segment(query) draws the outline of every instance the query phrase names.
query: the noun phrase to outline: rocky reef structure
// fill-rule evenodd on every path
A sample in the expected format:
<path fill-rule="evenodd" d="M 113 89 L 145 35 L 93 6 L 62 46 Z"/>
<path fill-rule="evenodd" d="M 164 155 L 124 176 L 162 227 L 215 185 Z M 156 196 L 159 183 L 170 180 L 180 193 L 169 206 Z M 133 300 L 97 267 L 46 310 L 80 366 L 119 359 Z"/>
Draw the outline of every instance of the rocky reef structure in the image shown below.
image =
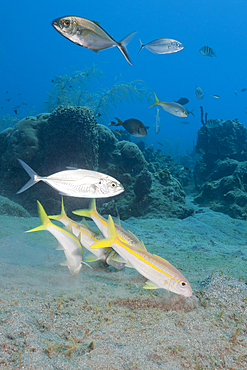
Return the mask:
<path fill-rule="evenodd" d="M 195 197 L 195 201 L 201 205 L 205 205 L 216 211 L 220 211 L 233 217 L 247 219 L 247 129 L 237 119 L 225 121 L 220 120 L 218 126 L 213 128 L 208 129 L 205 125 L 199 130 L 196 151 L 202 154 L 201 158 L 197 162 L 194 169 L 194 175 L 199 194 Z"/>
<path fill-rule="evenodd" d="M 13 128 L 9 128 L 0 133 L 0 185 L 1 195 L 21 204 L 29 213 L 36 215 L 36 203 L 37 199 L 43 204 L 48 214 L 60 213 L 60 196 L 57 191 L 42 182 L 38 183 L 26 191 L 18 195 L 15 193 L 30 179 L 16 159 L 21 158 L 42 177 L 63 170 L 67 166 L 96 170 L 110 175 L 118 179 L 124 186 L 125 192 L 113 198 L 103 199 L 97 199 L 97 205 L 101 214 L 119 214 L 123 220 L 132 216 L 151 217 L 174 217 L 185 218 L 193 213 L 193 209 L 186 204 L 184 191 L 179 181 L 174 178 L 168 169 L 162 167 L 159 173 L 155 170 L 151 172 L 148 163 L 139 147 L 135 144 L 125 140 L 119 141 L 111 130 L 107 127 L 97 123 L 94 116 L 89 108 L 81 107 L 60 106 L 51 113 L 40 114 L 34 117 L 28 117 L 18 122 Z M 89 204 L 89 199 L 66 197 L 65 202 L 67 212 L 79 208 L 87 208 Z"/>

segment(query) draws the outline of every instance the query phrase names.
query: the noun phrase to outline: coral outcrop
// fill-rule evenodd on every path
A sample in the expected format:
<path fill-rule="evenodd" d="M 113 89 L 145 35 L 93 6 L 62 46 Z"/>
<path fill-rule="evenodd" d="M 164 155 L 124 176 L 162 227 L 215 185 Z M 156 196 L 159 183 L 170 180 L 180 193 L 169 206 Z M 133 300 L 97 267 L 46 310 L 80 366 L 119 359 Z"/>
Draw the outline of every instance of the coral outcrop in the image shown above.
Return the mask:
<path fill-rule="evenodd" d="M 236 120 L 221 121 L 218 127 L 208 130 L 205 126 L 199 130 L 196 151 L 204 153 L 195 166 L 194 174 L 199 193 L 195 198 L 195 202 L 201 205 L 205 205 L 216 211 L 222 212 L 236 218 L 247 219 L 247 129 L 240 123 Z"/>
<path fill-rule="evenodd" d="M 53 173 L 63 170 L 68 166 L 96 170 L 113 176 L 123 184 L 126 191 L 116 197 L 97 200 L 97 206 L 100 213 L 110 213 L 114 216 L 118 213 L 123 220 L 132 216 L 151 217 L 175 217 L 184 218 L 192 214 L 193 210 L 185 203 L 185 194 L 178 180 L 173 177 L 169 170 L 161 164 L 158 171 L 148 163 L 139 147 L 132 142 L 125 140 L 119 141 L 112 131 L 108 127 L 98 124 L 94 116 L 89 108 L 79 107 L 60 106 L 51 113 L 41 114 L 34 117 L 28 117 L 17 123 L 15 127 L 7 129 L 0 134 L 0 186 L 1 194 L 22 205 L 32 214 L 37 214 L 36 203 L 37 199 L 42 203 L 48 214 L 54 214 L 60 212 L 60 196 L 57 191 L 41 181 L 26 191 L 18 195 L 15 193 L 30 179 L 16 159 L 21 158 L 41 176 L 47 176 Z M 69 211 L 80 208 L 87 208 L 89 204 L 89 199 L 66 197 L 65 204 L 68 215 L 73 216 Z"/>
<path fill-rule="evenodd" d="M 222 160 L 218 160 L 214 170 L 205 183 L 201 186 L 199 195 L 196 196 L 194 200 L 201 205 L 208 205 L 211 209 L 225 213 L 233 217 L 243 219 L 247 219 L 247 161 L 241 162 L 231 159 Z"/>

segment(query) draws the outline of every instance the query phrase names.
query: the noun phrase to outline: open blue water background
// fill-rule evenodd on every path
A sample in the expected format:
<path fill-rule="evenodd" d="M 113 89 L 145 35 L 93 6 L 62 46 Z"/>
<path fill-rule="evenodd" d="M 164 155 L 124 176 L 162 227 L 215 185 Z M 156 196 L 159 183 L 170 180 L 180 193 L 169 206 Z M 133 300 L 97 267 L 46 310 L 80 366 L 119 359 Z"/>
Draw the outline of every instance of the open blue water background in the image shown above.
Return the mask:
<path fill-rule="evenodd" d="M 158 143 L 167 139 L 173 142 L 180 141 L 180 154 L 192 149 L 192 142 L 201 126 L 199 105 L 202 105 L 208 113 L 208 118 L 238 119 L 246 126 L 247 90 L 244 94 L 241 89 L 247 87 L 246 70 L 247 53 L 246 42 L 246 26 L 247 2 L 240 0 L 145 0 L 141 1 L 99 0 L 92 1 L 38 0 L 9 1 L 0 2 L 1 20 L 0 59 L 1 80 L 0 97 L 1 105 L 0 116 L 10 114 L 14 116 L 13 107 L 23 102 L 27 103 L 27 108 L 23 105 L 17 116 L 23 118 L 34 106 L 34 114 L 44 113 L 48 93 L 52 87 L 51 80 L 56 76 L 73 73 L 75 69 L 82 70 L 95 64 L 104 71 L 104 76 L 100 81 L 99 88 L 111 87 L 118 80 L 130 81 L 138 79 L 145 80 L 151 92 L 155 91 L 162 101 L 177 100 L 182 96 L 187 97 L 190 101 L 186 108 L 190 110 L 194 108 L 195 117 L 190 115 L 186 120 L 190 121 L 190 125 L 177 125 L 180 119 L 164 111 L 160 111 L 162 124 L 160 133 L 155 136 L 154 119 L 156 108 L 149 109 L 149 103 L 124 103 L 113 110 L 111 121 L 115 115 L 123 120 L 133 117 L 140 119 L 146 125 L 151 127 L 145 140 L 147 145 L 154 144 L 155 148 L 159 148 Z M 132 31 L 138 32 L 128 45 L 128 49 L 133 66 L 129 65 L 117 48 L 107 49 L 97 54 L 72 43 L 59 34 L 51 25 L 53 19 L 67 15 L 76 15 L 100 22 L 101 26 L 116 40 L 120 40 Z M 145 49 L 137 56 L 140 45 L 139 38 L 145 43 L 161 37 L 174 39 L 184 43 L 184 49 L 180 52 L 168 55 L 156 55 Z M 203 57 L 198 50 L 205 45 L 210 46 L 217 54 L 216 58 Z M 205 96 L 200 102 L 195 95 L 195 86 L 201 87 Z M 209 94 L 218 94 L 221 98 L 215 100 Z"/>

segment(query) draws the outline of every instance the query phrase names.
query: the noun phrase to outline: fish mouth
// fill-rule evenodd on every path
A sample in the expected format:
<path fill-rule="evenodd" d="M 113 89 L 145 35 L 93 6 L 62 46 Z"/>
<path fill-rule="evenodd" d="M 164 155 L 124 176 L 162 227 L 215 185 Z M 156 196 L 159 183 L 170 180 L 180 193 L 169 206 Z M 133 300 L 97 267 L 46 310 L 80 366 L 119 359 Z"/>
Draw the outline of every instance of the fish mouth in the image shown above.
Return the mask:
<path fill-rule="evenodd" d="M 52 25 L 55 29 L 62 29 L 62 28 L 60 24 L 57 20 L 55 20 L 51 23 Z"/>

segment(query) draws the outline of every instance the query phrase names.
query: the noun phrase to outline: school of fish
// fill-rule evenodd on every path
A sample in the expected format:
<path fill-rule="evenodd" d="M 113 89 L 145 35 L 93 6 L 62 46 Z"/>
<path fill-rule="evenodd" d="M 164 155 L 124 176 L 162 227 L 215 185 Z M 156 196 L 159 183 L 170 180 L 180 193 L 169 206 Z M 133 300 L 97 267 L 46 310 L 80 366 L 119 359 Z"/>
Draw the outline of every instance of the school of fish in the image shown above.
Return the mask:
<path fill-rule="evenodd" d="M 41 180 L 56 190 L 62 195 L 61 208 L 61 214 L 48 216 L 38 200 L 37 204 L 41 225 L 25 232 L 32 232 L 45 230 L 51 233 L 59 242 L 58 250 L 63 250 L 66 260 L 60 264 L 67 267 L 72 275 L 78 274 L 84 264 L 90 267 L 87 263 L 101 260 L 105 266 L 111 266 L 121 271 L 126 267 L 134 268 L 147 279 L 144 289 L 155 289 L 162 288 L 185 297 L 192 297 L 192 289 L 188 280 L 170 263 L 161 257 L 148 252 L 143 242 L 138 239 L 132 232 L 126 230 L 109 215 L 108 220 L 101 216 L 97 211 L 95 198 L 105 198 L 115 196 L 122 193 L 124 189 L 120 182 L 112 177 L 98 172 L 75 168 L 71 168 L 46 176 L 40 176 L 22 160 L 18 159 L 20 164 L 30 177 L 29 181 L 19 190 L 18 195 Z M 117 47 L 131 66 L 132 64 L 126 46 L 136 32 L 131 33 L 121 41 L 117 42 L 102 28 L 98 22 L 75 16 L 67 16 L 53 20 L 52 26 L 61 34 L 72 42 L 95 52 L 113 47 Z M 68 217 L 64 209 L 63 195 L 75 197 L 92 199 L 89 209 L 75 210 L 74 214 L 92 219 L 99 231 L 92 228 L 85 222 L 78 223 Z M 183 44 L 173 39 L 160 38 L 143 44 L 140 39 L 141 46 L 139 52 L 144 48 L 156 54 L 165 54 L 176 53 L 184 48 Z M 160 101 L 155 93 L 155 101 L 151 106 L 159 106 L 169 113 L 179 117 L 187 117 L 191 112 L 183 106 L 190 101 L 184 97 L 176 101 Z M 122 126 L 131 134 L 137 137 L 147 136 L 148 127 L 136 118 L 130 118 L 123 121 L 115 117 L 117 122 L 111 122 L 110 126 Z M 157 107 L 155 122 L 156 135 L 160 130 L 160 118 L 159 114 L 160 108 Z M 206 47 L 199 51 L 204 55 L 210 56 L 215 55 L 210 48 Z M 63 227 L 58 226 L 50 220 L 55 220 L 61 223 Z"/>
<path fill-rule="evenodd" d="M 86 222 L 82 223 L 75 222 L 66 215 L 62 197 L 61 214 L 48 216 L 38 200 L 38 211 L 41 221 L 41 225 L 25 232 L 32 232 L 44 230 L 49 231 L 58 241 L 60 246 L 56 249 L 64 251 L 66 261 L 59 263 L 63 266 L 67 266 L 72 275 L 78 274 L 83 264 L 89 267 L 88 263 L 101 260 L 105 266 L 111 266 L 122 271 L 125 267 L 134 268 L 147 279 L 143 288 L 148 289 L 157 289 L 162 288 L 174 293 L 187 297 L 192 296 L 192 289 L 187 279 L 171 264 L 161 257 L 148 252 L 143 242 L 138 239 L 134 234 L 121 227 L 118 223 L 114 223 L 111 216 L 106 220 L 97 212 L 95 199 L 92 199 L 90 209 L 82 210 L 77 210 L 72 213 L 91 218 L 101 232 L 97 232 L 89 226 Z M 63 228 L 58 226 L 50 221 L 55 220 L 63 224 Z M 84 253 L 88 254 L 84 259 Z"/>

